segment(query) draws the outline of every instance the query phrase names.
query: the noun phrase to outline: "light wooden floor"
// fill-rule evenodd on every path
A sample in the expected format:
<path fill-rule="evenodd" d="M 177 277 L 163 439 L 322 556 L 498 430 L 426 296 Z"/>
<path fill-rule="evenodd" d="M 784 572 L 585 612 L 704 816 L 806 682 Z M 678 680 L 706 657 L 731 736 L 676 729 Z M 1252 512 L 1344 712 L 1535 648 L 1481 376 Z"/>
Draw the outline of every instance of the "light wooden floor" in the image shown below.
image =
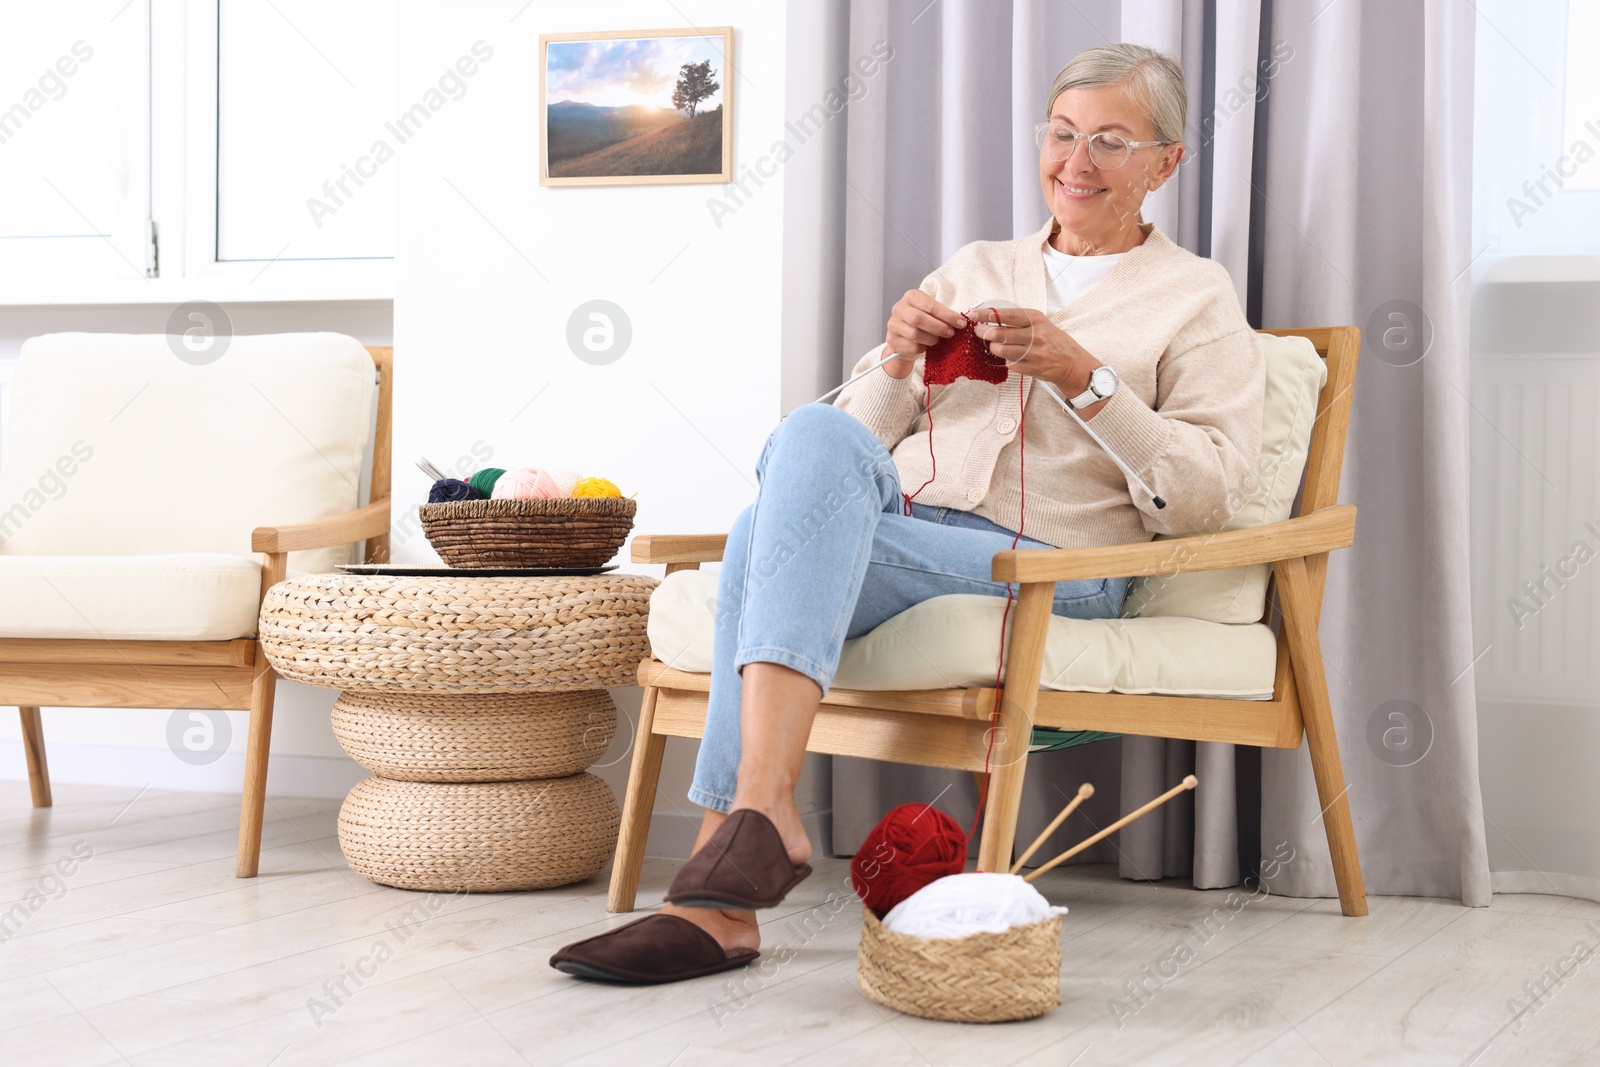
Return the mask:
<path fill-rule="evenodd" d="M 622 1064 L 632 1067 L 783 1063 L 976 1065 L 1207 1064 L 1600 1064 L 1600 955 L 1574 964 L 1573 948 L 1600 942 L 1600 905 L 1554 897 L 1504 896 L 1478 911 L 1440 900 L 1374 897 L 1368 919 L 1342 919 L 1335 902 L 1266 897 L 1230 909 L 1228 894 L 1122 882 L 1106 867 L 1055 872 L 1040 881 L 1050 899 L 1068 905 L 1061 1006 L 1037 1021 L 984 1027 L 935 1023 L 900 1015 L 865 1000 L 854 986 L 859 907 L 827 905 L 844 888 L 845 862 L 826 860 L 767 925 L 768 950 L 786 943 L 794 957 L 782 965 L 664 987 L 609 987 L 572 980 L 546 966 L 554 948 L 626 920 L 603 913 L 604 881 L 528 894 L 454 896 L 411 893 L 375 886 L 346 869 L 335 838 L 336 802 L 278 799 L 270 803 L 260 879 L 233 878 L 236 797 L 59 785 L 54 810 L 33 814 L 24 783 L 0 783 L 0 916 L 21 902 L 26 919 L 0 928 L 0 1064 L 104 1064 Z M 673 865 L 653 860 L 645 869 L 643 901 L 659 900 Z M 1529 1000 L 1525 982 L 1549 989 L 1519 1022 L 1508 1002 Z M 90 856 L 58 884 L 47 872 L 75 852 Z"/>

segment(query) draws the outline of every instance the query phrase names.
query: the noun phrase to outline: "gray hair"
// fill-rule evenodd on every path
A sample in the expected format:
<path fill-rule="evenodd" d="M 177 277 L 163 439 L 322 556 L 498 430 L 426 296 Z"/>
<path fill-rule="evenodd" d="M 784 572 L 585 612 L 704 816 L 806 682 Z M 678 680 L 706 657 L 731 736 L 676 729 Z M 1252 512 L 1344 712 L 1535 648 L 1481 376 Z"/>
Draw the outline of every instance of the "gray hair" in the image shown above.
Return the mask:
<path fill-rule="evenodd" d="M 1074 57 L 1056 76 L 1047 100 L 1046 115 L 1048 119 L 1057 96 L 1066 89 L 1127 86 L 1143 109 L 1157 139 L 1171 144 L 1182 140 L 1186 122 L 1187 94 L 1182 68 L 1176 60 L 1153 49 L 1130 43 L 1113 43 L 1088 49 Z"/>

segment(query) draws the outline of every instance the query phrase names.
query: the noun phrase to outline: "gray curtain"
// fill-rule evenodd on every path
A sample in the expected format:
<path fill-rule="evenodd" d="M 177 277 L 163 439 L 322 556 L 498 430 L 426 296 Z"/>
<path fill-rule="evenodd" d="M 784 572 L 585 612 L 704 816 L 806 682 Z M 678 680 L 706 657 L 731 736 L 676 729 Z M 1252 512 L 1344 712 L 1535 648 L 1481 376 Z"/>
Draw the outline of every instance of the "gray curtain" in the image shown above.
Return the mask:
<path fill-rule="evenodd" d="M 881 339 L 887 308 L 966 241 L 1025 235 L 1046 218 L 1031 133 L 1056 70 L 1082 48 L 1122 39 L 1157 47 L 1183 60 L 1190 89 L 1189 153 L 1177 179 L 1146 202 L 1145 215 L 1186 247 L 1227 265 L 1252 322 L 1260 326 L 1360 325 L 1367 333 L 1341 496 L 1362 508 L 1355 548 L 1333 556 L 1320 628 L 1350 799 L 1369 892 L 1456 897 L 1473 906 L 1488 904 L 1489 884 L 1478 781 L 1468 577 L 1466 392 L 1473 27 L 1471 7 L 1444 0 L 1338 0 L 1316 4 L 1264 0 L 967 0 L 853 0 L 850 53 L 887 39 L 897 51 L 880 88 L 850 105 L 846 164 L 845 309 L 840 374 Z M 1049 843 L 1064 847 L 1194 772 L 1205 785 L 1081 855 L 1083 862 L 1117 862 L 1124 878 L 1190 877 L 1198 888 L 1230 886 L 1286 844 L 1295 851 L 1270 884 L 1288 895 L 1336 894 L 1307 754 L 1134 737 L 1030 758 L 1018 840 L 1028 842 L 1085 780 L 1099 792 Z M 847 855 L 892 805 L 932 799 L 965 823 L 977 801 L 970 775 L 838 758 L 833 772 L 834 851 Z M 1405 328 L 1432 331 L 1425 359 L 1406 347 Z"/>

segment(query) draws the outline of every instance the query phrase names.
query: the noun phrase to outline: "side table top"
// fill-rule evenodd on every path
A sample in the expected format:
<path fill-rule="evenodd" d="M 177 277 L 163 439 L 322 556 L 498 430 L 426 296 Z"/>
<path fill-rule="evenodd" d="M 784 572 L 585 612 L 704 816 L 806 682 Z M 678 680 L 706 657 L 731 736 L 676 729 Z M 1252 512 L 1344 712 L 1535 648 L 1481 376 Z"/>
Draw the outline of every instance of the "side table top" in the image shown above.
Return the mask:
<path fill-rule="evenodd" d="M 649 597 L 660 579 L 644 575 L 609 573 L 599 575 L 546 577 L 412 576 L 321 574 L 298 577 L 273 585 L 263 600 L 259 624 L 260 643 L 279 676 L 312 685 L 353 690 L 415 690 L 464 693 L 593 689 L 634 684 L 637 665 L 650 654 L 646 630 Z"/>

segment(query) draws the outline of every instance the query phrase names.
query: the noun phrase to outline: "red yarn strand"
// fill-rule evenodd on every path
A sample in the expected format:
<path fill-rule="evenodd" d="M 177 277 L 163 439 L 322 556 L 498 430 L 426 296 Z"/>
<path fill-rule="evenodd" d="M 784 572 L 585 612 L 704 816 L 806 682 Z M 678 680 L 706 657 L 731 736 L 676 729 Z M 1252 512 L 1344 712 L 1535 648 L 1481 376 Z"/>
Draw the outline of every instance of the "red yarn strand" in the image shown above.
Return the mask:
<path fill-rule="evenodd" d="M 903 511 L 904 516 L 908 517 L 912 516 L 912 503 L 915 497 L 925 488 L 935 480 L 937 472 L 936 455 L 934 451 L 933 438 L 934 422 L 932 412 L 931 386 L 925 373 L 924 377 L 925 393 L 925 412 L 929 421 L 928 440 L 930 459 L 930 477 L 912 493 L 908 495 L 901 491 L 904 502 Z"/>
<path fill-rule="evenodd" d="M 986 809 L 996 730 L 1004 697 L 1002 681 L 1006 651 L 1006 628 L 1016 592 L 1009 582 L 1002 617 L 995 685 L 997 700 L 990 718 L 984 764 L 984 777 L 971 827 L 966 832 L 948 815 L 930 805 L 903 804 L 887 814 L 866 838 L 851 864 L 851 884 L 866 906 L 882 918 L 894 905 L 937 878 L 964 871 L 966 855 Z M 1006 379 L 993 377 L 1003 362 L 990 355 L 987 344 L 977 340 L 972 324 L 926 353 L 936 365 L 933 374 L 924 366 L 925 410 L 928 420 L 930 477 L 911 494 L 902 493 L 905 516 L 911 516 L 914 498 L 937 478 L 931 387 L 937 377 L 942 385 L 964 376 L 1001 385 Z M 1019 524 L 1011 546 L 1015 550 L 1025 530 L 1025 375 L 1018 374 Z M 932 825 L 918 828 L 915 824 L 931 812 Z M 990 308 L 997 323 L 1001 320 L 996 309 Z"/>

